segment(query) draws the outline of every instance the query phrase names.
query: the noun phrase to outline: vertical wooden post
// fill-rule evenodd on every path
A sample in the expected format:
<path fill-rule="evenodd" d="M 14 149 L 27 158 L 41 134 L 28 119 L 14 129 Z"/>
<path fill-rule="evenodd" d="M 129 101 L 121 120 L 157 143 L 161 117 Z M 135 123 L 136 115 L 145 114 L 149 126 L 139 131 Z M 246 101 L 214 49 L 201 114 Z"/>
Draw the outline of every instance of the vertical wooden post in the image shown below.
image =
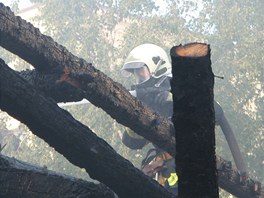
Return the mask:
<path fill-rule="evenodd" d="M 173 109 L 174 111 L 172 120 L 175 126 L 176 138 L 176 170 L 179 177 L 179 197 L 184 198 L 196 197 L 209 198 L 219 197 L 217 178 L 216 160 L 215 151 L 215 122 L 213 100 L 213 96 L 214 76 L 212 72 L 210 56 L 210 49 L 209 45 L 202 43 L 189 43 L 191 44 L 176 46 L 171 49 L 172 67 L 172 71 L 173 77 L 171 82 L 174 104 Z"/>

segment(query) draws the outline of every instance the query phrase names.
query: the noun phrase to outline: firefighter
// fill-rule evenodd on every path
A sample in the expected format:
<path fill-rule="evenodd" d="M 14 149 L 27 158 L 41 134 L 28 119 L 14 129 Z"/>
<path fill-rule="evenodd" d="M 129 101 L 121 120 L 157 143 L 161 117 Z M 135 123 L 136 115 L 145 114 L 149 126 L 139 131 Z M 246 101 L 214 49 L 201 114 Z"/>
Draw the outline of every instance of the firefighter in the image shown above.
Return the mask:
<path fill-rule="evenodd" d="M 135 76 L 135 85 L 132 85 L 130 92 L 145 105 L 161 115 L 165 116 L 169 118 L 172 116 L 173 108 L 172 96 L 170 92 L 171 64 L 166 52 L 159 46 L 152 44 L 143 44 L 134 48 L 128 55 L 122 68 L 123 73 L 129 74 Z M 142 171 L 156 180 L 163 186 L 175 194 L 177 194 L 177 184 L 178 178 L 176 172 L 175 159 L 166 152 L 154 145 L 153 146 L 155 147 L 147 152 L 145 159 L 142 160 Z M 126 146 L 132 149 L 141 149 L 150 142 L 138 135 L 128 128 L 126 128 L 123 134 L 122 141 Z"/>

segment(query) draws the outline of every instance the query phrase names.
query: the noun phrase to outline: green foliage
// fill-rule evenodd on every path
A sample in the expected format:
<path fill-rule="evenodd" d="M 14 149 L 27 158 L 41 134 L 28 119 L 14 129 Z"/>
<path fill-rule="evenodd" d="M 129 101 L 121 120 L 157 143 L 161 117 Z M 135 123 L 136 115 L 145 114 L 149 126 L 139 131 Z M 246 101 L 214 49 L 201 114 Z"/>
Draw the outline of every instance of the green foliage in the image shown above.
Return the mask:
<path fill-rule="evenodd" d="M 238 0 L 234 1 L 222 0 L 202 0 L 198 1 L 190 0 L 186 1 L 164 0 L 167 4 L 167 10 L 159 14 L 158 6 L 151 0 L 143 1 L 121 0 L 117 1 L 107 0 L 82 0 L 78 1 L 70 0 L 31 0 L 31 2 L 40 3 L 40 16 L 34 19 L 34 23 L 39 24 L 45 28 L 45 33 L 53 37 L 55 41 L 65 46 L 74 54 L 85 59 L 112 78 L 128 87 L 133 83 L 132 79 L 127 79 L 121 76 L 119 72 L 125 58 L 133 47 L 146 42 L 153 43 L 161 46 L 168 52 L 171 47 L 176 45 L 199 41 L 209 43 L 212 51 L 212 67 L 216 75 L 224 76 L 224 80 L 215 79 L 215 99 L 220 102 L 233 129 L 245 158 L 251 176 L 264 183 L 264 129 L 263 122 L 264 108 L 263 97 L 264 73 L 263 66 L 264 42 L 263 38 L 264 34 L 263 8 L 264 4 L 262 0 Z M 77 119 L 86 124 L 99 136 L 103 138 L 113 146 L 117 151 L 130 160 L 138 167 L 145 151 L 131 151 L 123 146 L 120 139 L 123 128 L 103 111 L 90 104 L 67 108 Z M 49 168 L 55 167 L 59 169 L 63 167 L 73 174 L 78 174 L 62 157 L 50 157 L 50 153 L 57 156 L 51 149 L 34 137 L 30 146 L 16 154 L 22 156 L 27 160 L 44 161 Z M 230 152 L 223 135 L 217 128 L 217 153 L 226 159 L 231 160 Z M 38 150 L 36 155 L 27 151 Z M 222 192 L 221 197 L 229 197 L 226 193 Z M 84 172 L 79 172 L 78 176 Z"/>

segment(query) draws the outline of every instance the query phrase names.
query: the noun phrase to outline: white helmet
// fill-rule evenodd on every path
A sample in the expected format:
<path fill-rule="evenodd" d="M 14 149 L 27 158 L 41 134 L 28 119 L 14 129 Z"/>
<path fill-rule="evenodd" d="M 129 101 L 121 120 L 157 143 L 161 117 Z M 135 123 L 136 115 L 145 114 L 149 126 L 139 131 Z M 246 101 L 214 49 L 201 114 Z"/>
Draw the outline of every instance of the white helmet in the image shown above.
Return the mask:
<path fill-rule="evenodd" d="M 168 57 L 166 52 L 160 47 L 156 45 L 152 44 L 143 44 L 134 48 L 129 54 L 125 61 L 125 63 L 122 68 L 123 71 L 126 71 L 132 73 L 133 73 L 135 68 L 136 69 L 146 66 L 147 66 L 148 69 L 150 73 L 150 77 L 157 78 L 159 78 L 163 76 L 167 76 L 171 75 L 171 64 Z"/>

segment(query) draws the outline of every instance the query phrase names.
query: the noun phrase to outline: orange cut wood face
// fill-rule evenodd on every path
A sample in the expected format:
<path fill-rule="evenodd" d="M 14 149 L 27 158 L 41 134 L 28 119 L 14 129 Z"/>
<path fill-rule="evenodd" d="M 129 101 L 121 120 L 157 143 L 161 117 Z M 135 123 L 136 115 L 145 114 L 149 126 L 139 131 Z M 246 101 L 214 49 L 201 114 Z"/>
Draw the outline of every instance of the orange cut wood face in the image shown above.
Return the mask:
<path fill-rule="evenodd" d="M 184 57 L 199 57 L 206 56 L 208 52 L 208 46 L 207 44 L 199 43 L 191 43 L 186 45 L 177 47 L 175 51 L 176 55 Z"/>

